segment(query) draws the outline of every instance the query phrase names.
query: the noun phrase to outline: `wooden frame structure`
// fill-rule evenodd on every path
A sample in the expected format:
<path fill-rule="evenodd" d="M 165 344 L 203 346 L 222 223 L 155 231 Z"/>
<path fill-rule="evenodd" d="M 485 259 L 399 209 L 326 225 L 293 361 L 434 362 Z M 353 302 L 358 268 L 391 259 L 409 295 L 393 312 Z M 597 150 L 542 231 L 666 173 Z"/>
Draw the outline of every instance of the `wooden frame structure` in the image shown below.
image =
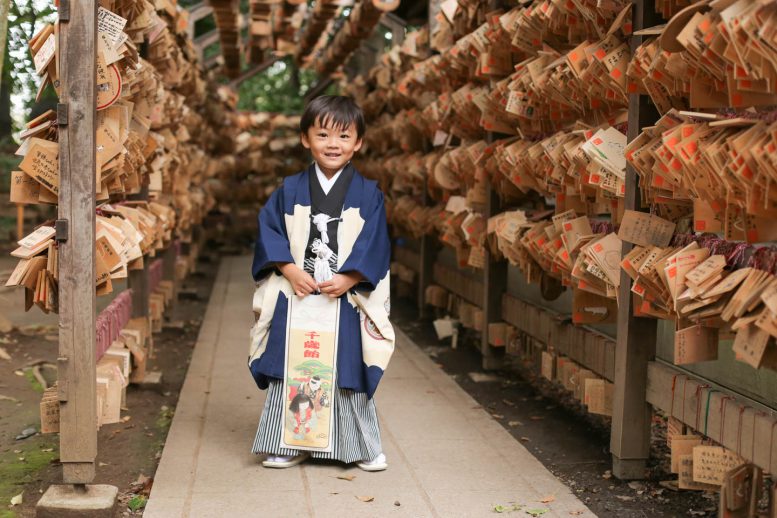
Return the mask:
<path fill-rule="evenodd" d="M 55 239 L 59 250 L 59 313 L 58 396 L 60 411 L 60 457 L 63 467 L 63 483 L 82 487 L 95 479 L 95 461 L 97 453 L 96 334 L 97 309 L 95 287 L 96 163 L 96 120 L 97 4 L 84 0 L 63 0 L 59 7 L 59 39 L 61 91 L 57 112 L 60 187 Z M 132 318 L 149 319 L 149 263 L 144 268 L 128 271 L 127 288 L 132 289 Z M 162 278 L 173 284 L 173 302 L 177 290 L 176 275 L 177 247 L 172 241 L 162 255 Z M 148 200 L 147 185 L 134 200 Z"/>
<path fill-rule="evenodd" d="M 656 319 L 638 318 L 625 309 L 632 306 L 630 278 L 622 271 L 616 336 L 607 336 L 608 349 L 593 355 L 587 337 L 603 336 L 601 331 L 584 326 L 574 326 L 583 331 L 584 343 L 567 343 L 555 348 L 582 366 L 614 384 L 610 447 L 614 475 L 622 479 L 645 479 L 650 450 L 650 440 L 653 407 L 680 421 L 691 430 L 712 438 L 767 471 L 775 471 L 777 464 L 770 452 L 774 425 L 777 420 L 777 401 L 756 400 L 722 380 L 703 376 L 656 357 L 657 345 L 661 339 Z M 519 327 L 520 318 L 515 313 L 517 304 L 527 304 L 542 315 L 550 311 L 556 320 L 562 315 L 518 298 L 507 289 L 510 266 L 503 262 L 494 262 L 488 255 L 481 279 L 472 290 L 463 289 L 464 281 L 471 277 L 437 259 L 435 237 L 425 235 L 411 246 L 395 248 L 395 260 L 414 271 L 417 284 L 417 304 L 421 318 L 430 318 L 430 308 L 425 301 L 426 287 L 436 284 L 483 310 L 484 320 L 480 339 L 483 367 L 487 369 L 499 368 L 503 365 L 495 348 L 489 344 L 489 323 L 503 321 Z M 644 127 L 652 125 L 660 118 L 649 96 L 630 94 L 628 110 L 628 141 L 635 139 Z M 664 22 L 655 9 L 655 0 L 633 0 L 633 31 L 656 26 Z M 648 210 L 641 206 L 637 174 L 629 165 L 626 180 L 626 210 Z M 740 412 L 720 413 L 701 422 L 696 419 L 700 407 L 724 408 L 727 404 L 736 406 Z M 499 200 L 489 184 L 487 190 L 486 218 L 498 213 Z M 632 52 L 643 42 L 643 36 L 631 35 Z M 440 0 L 429 0 L 430 14 L 439 11 Z M 746 431 L 739 436 L 729 431 L 738 425 Z M 691 388 L 682 395 L 679 383 Z M 632 246 L 624 242 L 624 257 Z M 487 139 L 491 143 L 495 136 L 488 132 Z M 428 195 L 424 193 L 424 205 L 429 204 Z M 533 337 L 541 341 L 547 338 Z"/>
<path fill-rule="evenodd" d="M 59 281 L 60 319 L 58 369 L 58 392 L 60 404 L 60 458 L 63 465 L 63 482 L 71 484 L 85 484 L 94 480 L 97 449 L 96 409 L 95 250 L 95 188 L 96 154 L 95 139 L 96 97 L 97 3 L 83 0 L 71 0 L 60 6 L 59 52 L 63 62 L 60 67 L 61 97 L 58 107 L 60 185 L 57 230 L 60 272 Z"/>
<path fill-rule="evenodd" d="M 61 403 L 61 456 L 65 483 L 81 485 L 94 480 L 97 448 L 95 389 L 95 295 L 94 291 L 95 183 L 95 109 L 96 3 L 83 0 L 69 0 L 61 2 L 59 42 L 62 94 L 58 110 L 61 188 L 57 232 L 60 254 L 59 399 Z M 767 470 L 777 467 L 769 454 L 758 443 L 776 417 L 775 406 L 765 405 L 721 384 L 655 359 L 657 338 L 657 321 L 635 318 L 630 311 L 620 311 L 614 357 L 595 367 L 585 344 L 567 344 L 570 357 L 615 383 L 611 441 L 614 474 L 622 479 L 643 478 L 650 449 L 651 404 L 717 440 Z M 507 292 L 509 266 L 488 257 L 477 289 L 464 293 L 456 277 L 464 275 L 436 261 L 434 239 L 425 235 L 419 242 L 417 251 L 398 252 L 397 258 L 418 274 L 418 304 L 423 316 L 429 316 L 424 300 L 425 288 L 435 282 L 483 309 L 484 322 L 480 345 L 485 369 L 502 367 L 500 355 L 489 343 L 489 323 L 503 320 L 517 322 L 519 317 L 510 314 L 516 297 Z M 725 435 L 726 418 L 706 420 L 703 431 L 684 409 L 703 404 L 720 404 L 724 396 L 747 408 L 739 417 L 733 411 L 729 419 L 748 419 L 750 435 L 740 442 Z M 632 94 L 629 105 L 629 139 L 634 139 L 642 128 L 658 118 L 648 98 Z M 133 317 L 148 317 L 148 273 L 146 269 L 131 272 L 129 283 L 133 291 Z M 638 29 L 658 24 L 653 0 L 634 0 L 634 28 Z M 638 209 L 639 196 L 635 171 L 627 169 L 626 208 Z M 499 213 L 499 200 L 489 184 L 485 217 Z M 629 282 L 621 282 L 621 308 L 631 308 Z M 676 390 L 678 380 L 695 388 L 693 397 L 679 396 Z M 175 264 L 168 251 L 164 259 L 165 278 L 174 275 Z M 632 36 L 632 49 L 641 43 L 640 36 Z M 436 12 L 437 0 L 430 1 L 430 12 Z"/>

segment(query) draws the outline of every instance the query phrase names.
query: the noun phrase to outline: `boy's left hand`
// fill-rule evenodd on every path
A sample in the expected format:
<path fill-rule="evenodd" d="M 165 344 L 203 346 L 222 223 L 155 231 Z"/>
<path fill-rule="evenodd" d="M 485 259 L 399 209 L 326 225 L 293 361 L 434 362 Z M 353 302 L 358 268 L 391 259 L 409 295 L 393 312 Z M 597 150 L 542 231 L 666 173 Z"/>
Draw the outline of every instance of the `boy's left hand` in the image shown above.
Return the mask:
<path fill-rule="evenodd" d="M 331 280 L 319 284 L 319 288 L 320 292 L 334 298 L 341 296 L 362 280 L 362 276 L 357 272 L 342 273 L 335 274 Z"/>

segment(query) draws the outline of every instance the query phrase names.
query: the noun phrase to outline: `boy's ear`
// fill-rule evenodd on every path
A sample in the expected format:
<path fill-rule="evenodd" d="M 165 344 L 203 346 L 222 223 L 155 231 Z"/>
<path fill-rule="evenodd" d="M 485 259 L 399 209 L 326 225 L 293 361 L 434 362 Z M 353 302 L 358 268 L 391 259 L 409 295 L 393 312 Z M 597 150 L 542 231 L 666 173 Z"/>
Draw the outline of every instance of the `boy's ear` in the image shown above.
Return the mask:
<path fill-rule="evenodd" d="M 310 145 L 307 134 L 301 132 L 300 135 L 301 142 L 303 146 L 307 149 L 310 149 Z"/>
<path fill-rule="evenodd" d="M 358 152 L 361 148 L 363 144 L 363 138 L 359 138 L 356 143 L 354 147 L 354 153 Z"/>

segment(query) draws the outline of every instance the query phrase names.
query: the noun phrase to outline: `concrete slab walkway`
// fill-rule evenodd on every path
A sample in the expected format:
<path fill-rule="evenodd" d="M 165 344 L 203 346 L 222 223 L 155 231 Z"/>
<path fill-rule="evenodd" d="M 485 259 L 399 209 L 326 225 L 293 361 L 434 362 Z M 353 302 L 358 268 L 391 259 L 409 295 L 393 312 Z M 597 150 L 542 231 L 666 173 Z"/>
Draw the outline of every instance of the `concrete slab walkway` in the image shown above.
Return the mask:
<path fill-rule="evenodd" d="M 253 319 L 250 307 L 253 287 L 249 277 L 250 257 L 229 257 L 223 259 L 144 515 L 148 518 L 201 517 L 383 517 L 467 517 L 494 516 L 494 505 L 516 502 L 525 508 L 509 515 L 526 516 L 524 509 L 548 509 L 544 516 L 596 516 L 398 329 L 397 349 L 376 396 L 385 453 L 390 464 L 387 472 L 366 473 L 353 466 L 312 461 L 287 470 L 264 469 L 250 450 L 264 401 L 264 392 L 257 389 L 247 370 L 248 332 Z M 352 482 L 336 478 L 344 474 L 356 475 Z M 357 497 L 375 497 L 367 504 Z"/>

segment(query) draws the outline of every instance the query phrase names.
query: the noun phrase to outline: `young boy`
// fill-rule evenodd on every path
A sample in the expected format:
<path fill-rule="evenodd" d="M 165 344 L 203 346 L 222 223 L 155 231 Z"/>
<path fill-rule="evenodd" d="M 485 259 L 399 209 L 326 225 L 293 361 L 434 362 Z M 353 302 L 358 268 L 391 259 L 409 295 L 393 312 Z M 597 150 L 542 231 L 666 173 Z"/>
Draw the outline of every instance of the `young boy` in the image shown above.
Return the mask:
<path fill-rule="evenodd" d="M 300 122 L 301 142 L 311 153 L 314 161 L 306 170 L 285 179 L 261 211 L 252 272 L 258 287 L 254 296 L 254 310 L 258 318 L 251 332 L 250 370 L 259 388 L 269 390 L 252 451 L 267 454 L 264 467 L 281 468 L 295 466 L 309 457 L 339 460 L 346 463 L 358 462 L 359 467 L 368 471 L 384 470 L 388 466 L 382 451 L 377 414 L 372 397 L 393 352 L 394 333 L 388 318 L 390 248 L 383 197 L 376 183 L 361 176 L 349 161 L 361 146 L 366 124 L 361 110 L 349 97 L 324 95 L 308 103 Z M 332 395 L 332 452 L 314 451 L 310 452 L 281 447 L 284 408 L 289 406 L 289 395 L 283 393 L 288 302 L 292 296 L 340 298 L 340 307 L 335 380 Z"/>

